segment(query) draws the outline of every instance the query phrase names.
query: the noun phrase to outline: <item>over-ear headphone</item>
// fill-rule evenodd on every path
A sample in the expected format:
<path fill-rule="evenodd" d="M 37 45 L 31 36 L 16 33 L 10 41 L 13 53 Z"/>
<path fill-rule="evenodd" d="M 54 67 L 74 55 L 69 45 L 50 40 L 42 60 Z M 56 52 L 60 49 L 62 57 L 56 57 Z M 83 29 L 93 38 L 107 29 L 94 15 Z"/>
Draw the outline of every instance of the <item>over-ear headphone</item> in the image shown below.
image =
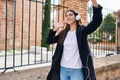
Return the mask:
<path fill-rule="evenodd" d="M 77 21 L 79 21 L 81 17 L 79 13 L 77 11 L 71 10 L 69 10 L 66 12 L 70 11 L 74 13 L 76 20 Z"/>
<path fill-rule="evenodd" d="M 76 17 L 76 21 L 79 21 L 80 19 L 81 18 L 79 13 L 77 11 L 76 14 L 77 12 Z"/>

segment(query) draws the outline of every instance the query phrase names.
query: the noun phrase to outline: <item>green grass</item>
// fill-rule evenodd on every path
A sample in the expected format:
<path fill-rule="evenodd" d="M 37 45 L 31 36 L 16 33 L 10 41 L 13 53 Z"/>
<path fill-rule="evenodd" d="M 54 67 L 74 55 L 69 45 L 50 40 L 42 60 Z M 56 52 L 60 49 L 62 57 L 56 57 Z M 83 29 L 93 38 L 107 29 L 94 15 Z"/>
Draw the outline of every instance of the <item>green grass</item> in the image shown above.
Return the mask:
<path fill-rule="evenodd" d="M 21 52 L 21 50 L 16 50 L 17 52 Z"/>
<path fill-rule="evenodd" d="M 7 55 L 12 54 L 13 54 L 13 50 L 11 49 L 12 50 L 7 50 Z M 5 55 L 5 51 L 3 50 L 2 52 L 0 49 L 0 55 Z M 21 50 L 15 50 L 15 54 L 17 54 L 21 53 Z M 25 50 L 23 50 L 23 53 L 27 51 Z"/>
<path fill-rule="evenodd" d="M 1 50 L 0 53 L 2 52 Z"/>
<path fill-rule="evenodd" d="M 7 53 L 13 53 L 13 50 L 7 50 Z"/>

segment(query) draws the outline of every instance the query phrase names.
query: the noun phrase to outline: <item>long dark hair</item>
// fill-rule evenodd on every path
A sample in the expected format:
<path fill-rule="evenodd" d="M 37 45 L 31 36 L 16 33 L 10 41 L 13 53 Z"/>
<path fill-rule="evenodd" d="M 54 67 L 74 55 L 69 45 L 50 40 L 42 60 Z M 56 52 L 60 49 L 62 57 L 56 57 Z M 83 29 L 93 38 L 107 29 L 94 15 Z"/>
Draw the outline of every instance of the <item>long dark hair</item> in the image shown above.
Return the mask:
<path fill-rule="evenodd" d="M 58 44 L 61 44 L 62 45 L 67 34 L 67 33 L 70 29 L 70 25 L 68 24 L 67 23 L 65 29 L 61 31 L 59 35 L 59 39 Z M 82 27 L 82 25 L 81 18 L 80 20 L 76 20 L 76 26 L 78 27 Z M 69 10 L 67 11 L 66 11 L 65 15 L 67 12 L 74 12 L 72 13 L 76 16 L 75 17 L 79 14 L 73 10 Z"/>

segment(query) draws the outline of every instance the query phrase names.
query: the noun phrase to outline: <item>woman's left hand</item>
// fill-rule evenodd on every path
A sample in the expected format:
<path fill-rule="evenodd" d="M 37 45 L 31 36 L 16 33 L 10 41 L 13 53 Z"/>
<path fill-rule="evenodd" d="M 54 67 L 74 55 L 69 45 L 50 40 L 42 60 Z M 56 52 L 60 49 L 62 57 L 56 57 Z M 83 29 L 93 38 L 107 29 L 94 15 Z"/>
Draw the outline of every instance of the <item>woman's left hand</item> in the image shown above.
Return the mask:
<path fill-rule="evenodd" d="M 98 7 L 98 4 L 96 0 L 91 0 L 92 3 L 94 7 Z"/>

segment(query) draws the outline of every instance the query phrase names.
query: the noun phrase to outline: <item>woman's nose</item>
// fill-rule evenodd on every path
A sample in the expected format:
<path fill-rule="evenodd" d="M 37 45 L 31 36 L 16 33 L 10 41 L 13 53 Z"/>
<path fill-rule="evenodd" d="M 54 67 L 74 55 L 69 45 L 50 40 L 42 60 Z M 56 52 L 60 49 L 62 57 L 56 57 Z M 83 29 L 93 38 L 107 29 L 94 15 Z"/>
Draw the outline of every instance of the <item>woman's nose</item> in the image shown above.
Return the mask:
<path fill-rule="evenodd" d="M 69 19 L 71 17 L 67 16 L 66 19 Z"/>

